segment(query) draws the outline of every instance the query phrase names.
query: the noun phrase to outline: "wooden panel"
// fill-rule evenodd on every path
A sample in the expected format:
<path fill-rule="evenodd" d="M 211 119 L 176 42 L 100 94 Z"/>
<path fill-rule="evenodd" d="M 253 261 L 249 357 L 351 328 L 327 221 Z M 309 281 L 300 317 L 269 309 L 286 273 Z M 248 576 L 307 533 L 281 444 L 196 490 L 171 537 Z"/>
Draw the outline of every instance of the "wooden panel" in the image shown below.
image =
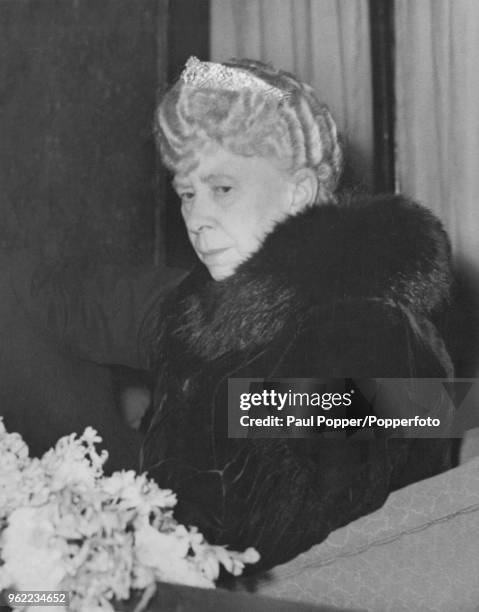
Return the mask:
<path fill-rule="evenodd" d="M 162 15 L 158 15 L 159 7 L 166 13 L 166 3 L 151 0 L 1 0 L 0 5 L 0 52 L 3 60 L 0 70 L 0 182 L 2 186 L 0 197 L 0 247 L 38 246 L 55 257 L 78 255 L 112 261 L 137 261 L 152 257 L 155 227 L 155 153 L 151 127 L 158 79 L 157 48 Z"/>

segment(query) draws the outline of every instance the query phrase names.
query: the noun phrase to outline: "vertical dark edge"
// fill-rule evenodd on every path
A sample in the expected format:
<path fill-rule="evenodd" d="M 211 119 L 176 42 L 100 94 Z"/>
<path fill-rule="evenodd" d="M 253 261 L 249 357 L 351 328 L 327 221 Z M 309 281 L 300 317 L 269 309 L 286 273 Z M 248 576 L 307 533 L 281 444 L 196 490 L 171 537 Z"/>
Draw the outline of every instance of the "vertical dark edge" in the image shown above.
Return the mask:
<path fill-rule="evenodd" d="M 156 154 L 155 199 L 156 199 L 154 223 L 155 223 L 154 234 L 154 251 L 153 255 L 154 265 L 157 266 L 166 262 L 165 233 L 164 229 L 166 216 L 166 187 L 165 174 L 161 167 L 161 162 L 158 150 Z M 157 101 L 163 89 L 168 77 L 169 57 L 168 49 L 169 45 L 168 31 L 169 11 L 170 0 L 157 0 L 157 49 L 156 53 L 157 59 Z M 154 120 L 152 117 L 152 127 Z"/>
<path fill-rule="evenodd" d="M 394 0 L 369 0 L 371 48 L 373 106 L 374 156 L 374 183 L 376 192 L 394 192 L 396 183 L 395 166 L 395 49 L 394 22 Z"/>
<path fill-rule="evenodd" d="M 180 75 L 186 61 L 191 55 L 195 55 L 202 60 L 208 60 L 210 56 L 210 0 L 170 0 L 168 11 L 168 52 L 167 83 L 174 83 Z M 163 213 L 161 221 L 161 236 L 164 246 L 165 260 L 168 265 L 188 268 L 192 265 L 196 258 L 188 240 L 179 209 L 176 196 L 164 172 L 161 172 L 163 184 Z"/>

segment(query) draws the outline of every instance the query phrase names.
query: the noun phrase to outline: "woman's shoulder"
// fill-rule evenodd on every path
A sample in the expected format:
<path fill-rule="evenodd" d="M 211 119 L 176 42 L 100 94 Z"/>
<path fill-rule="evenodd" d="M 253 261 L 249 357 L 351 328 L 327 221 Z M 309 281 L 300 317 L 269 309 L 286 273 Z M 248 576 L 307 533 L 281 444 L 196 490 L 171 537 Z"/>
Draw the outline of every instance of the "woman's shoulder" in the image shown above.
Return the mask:
<path fill-rule="evenodd" d="M 271 276 L 277 279 L 279 285 L 289 284 L 298 292 L 305 292 L 318 302 L 335 302 L 343 298 L 377 298 L 401 304 L 414 311 L 429 312 L 446 300 L 451 282 L 450 248 L 449 241 L 440 221 L 426 208 L 402 196 L 383 195 L 375 196 L 343 196 L 338 203 L 319 205 L 308 209 L 278 225 L 268 237 L 259 253 L 247 265 L 244 271 L 256 275 Z"/>

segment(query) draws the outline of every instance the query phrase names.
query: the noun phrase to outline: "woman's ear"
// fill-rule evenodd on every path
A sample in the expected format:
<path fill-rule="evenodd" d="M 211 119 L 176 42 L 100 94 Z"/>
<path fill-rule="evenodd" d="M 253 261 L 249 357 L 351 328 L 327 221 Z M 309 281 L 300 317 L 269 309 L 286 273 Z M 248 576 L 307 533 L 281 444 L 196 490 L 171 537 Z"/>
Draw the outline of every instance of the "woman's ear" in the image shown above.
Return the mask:
<path fill-rule="evenodd" d="M 314 171 L 310 168 L 303 168 L 296 171 L 293 175 L 293 192 L 290 206 L 290 210 L 292 213 L 296 213 L 313 204 L 316 199 L 318 187 L 317 177 Z"/>

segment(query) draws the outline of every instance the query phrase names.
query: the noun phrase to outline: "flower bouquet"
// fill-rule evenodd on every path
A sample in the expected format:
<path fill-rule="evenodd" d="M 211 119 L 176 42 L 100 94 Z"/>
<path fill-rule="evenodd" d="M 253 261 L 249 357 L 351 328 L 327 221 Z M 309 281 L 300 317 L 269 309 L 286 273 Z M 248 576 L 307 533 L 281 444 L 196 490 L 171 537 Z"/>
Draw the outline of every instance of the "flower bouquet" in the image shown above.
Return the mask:
<path fill-rule="evenodd" d="M 221 566 L 234 575 L 241 574 L 245 563 L 255 563 L 260 555 L 252 548 L 242 553 L 231 551 L 224 547 L 209 545 L 197 529 L 178 524 L 172 514 L 177 499 L 172 491 L 161 489 L 144 474 L 138 475 L 132 471 L 115 472 L 110 476 L 103 475 L 103 465 L 107 457 L 106 451 L 97 452 L 94 445 L 102 440 L 92 428 L 87 428 L 80 438 L 75 434 L 62 438 L 41 459 L 28 457 L 28 448 L 18 433 L 7 433 L 0 419 L 0 590 L 13 589 L 20 591 L 65 591 L 69 593 L 69 609 L 80 612 L 111 611 L 123 601 L 136 601 L 134 609 L 138 612 L 146 607 L 158 581 L 213 588 Z M 19 610 L 29 610 L 28 605 L 12 602 L 11 606 Z"/>

